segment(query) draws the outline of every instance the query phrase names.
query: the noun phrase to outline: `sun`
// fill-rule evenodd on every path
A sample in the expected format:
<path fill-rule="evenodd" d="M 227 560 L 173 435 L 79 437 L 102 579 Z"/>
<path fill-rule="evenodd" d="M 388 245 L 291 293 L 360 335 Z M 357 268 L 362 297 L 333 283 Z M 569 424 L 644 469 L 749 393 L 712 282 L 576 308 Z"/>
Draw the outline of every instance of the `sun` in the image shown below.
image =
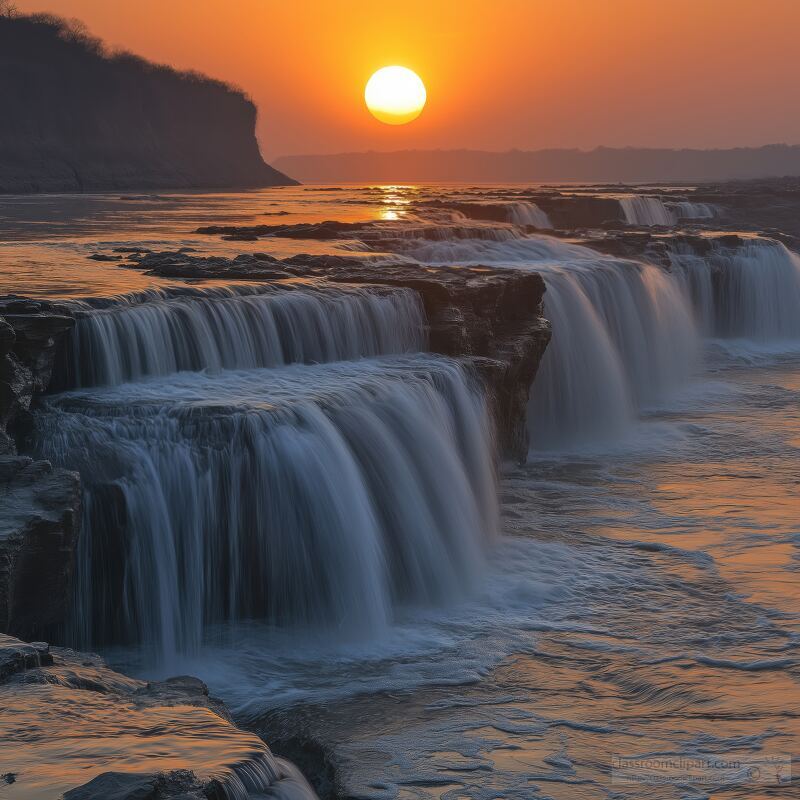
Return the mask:
<path fill-rule="evenodd" d="M 417 74 L 408 68 L 400 66 L 387 66 L 376 71 L 368 81 L 365 90 L 365 101 L 368 108 L 375 118 L 382 122 L 393 125 L 401 125 L 410 122 L 418 117 L 424 108 L 427 97 L 424 84 Z"/>

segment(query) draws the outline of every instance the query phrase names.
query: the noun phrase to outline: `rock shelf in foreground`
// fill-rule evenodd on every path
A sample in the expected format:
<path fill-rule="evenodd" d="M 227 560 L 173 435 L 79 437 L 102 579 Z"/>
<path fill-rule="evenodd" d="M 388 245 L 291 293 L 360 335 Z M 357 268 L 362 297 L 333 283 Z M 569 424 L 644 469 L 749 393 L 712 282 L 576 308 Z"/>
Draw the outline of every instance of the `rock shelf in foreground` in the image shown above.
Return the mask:
<path fill-rule="evenodd" d="M 269 797 L 287 800 L 309 800 L 317 796 L 294 765 L 274 755 L 261 739 L 236 727 L 223 703 L 209 696 L 207 687 L 198 679 L 184 676 L 147 684 L 112 671 L 99 657 L 37 642 L 32 644 L 0 634 L 0 741 L 0 778 L 22 796 L 62 798 L 66 800 L 199 800 L 234 797 Z"/>

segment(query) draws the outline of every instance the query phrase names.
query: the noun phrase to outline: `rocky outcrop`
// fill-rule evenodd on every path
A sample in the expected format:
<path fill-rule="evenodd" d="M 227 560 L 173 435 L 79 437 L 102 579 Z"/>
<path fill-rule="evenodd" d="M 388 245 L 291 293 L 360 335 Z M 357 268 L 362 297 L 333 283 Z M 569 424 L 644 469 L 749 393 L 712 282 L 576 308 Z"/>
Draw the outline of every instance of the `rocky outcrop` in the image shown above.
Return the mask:
<path fill-rule="evenodd" d="M 36 643 L 31 644 L 0 634 L 0 738 L 4 744 L 0 756 L 0 778 L 20 793 L 73 800 L 203 800 L 210 798 L 283 798 L 287 800 L 312 800 L 317 796 L 294 765 L 274 755 L 260 738 L 236 727 L 223 703 L 209 696 L 208 688 L 198 679 L 184 676 L 147 684 L 112 671 L 98 656 Z"/>
<path fill-rule="evenodd" d="M 286 238 L 315 240 L 329 240 L 338 238 L 349 232 L 362 231 L 370 227 L 370 223 L 352 223 L 331 220 L 318 223 L 301 223 L 289 225 L 223 226 L 206 226 L 198 228 L 195 232 L 200 234 L 213 235 L 219 235 L 228 240 L 254 241 L 264 236 L 272 236 L 280 238 Z"/>
<path fill-rule="evenodd" d="M 528 271 L 485 267 L 441 266 L 421 266 L 404 263 L 374 265 L 360 259 L 336 256 L 297 255 L 283 260 L 264 254 L 242 254 L 234 258 L 197 256 L 187 252 L 174 251 L 162 253 L 144 252 L 131 254 L 131 264 L 158 276 L 200 279 L 255 279 L 273 281 L 299 278 L 339 283 L 410 288 L 419 292 L 429 323 L 429 350 L 449 356 L 472 359 L 486 381 L 493 403 L 501 451 L 510 458 L 524 459 L 527 452 L 526 409 L 529 391 L 550 336 L 549 325 L 542 315 L 543 281 L 539 274 Z"/>
<path fill-rule="evenodd" d="M 30 405 L 34 394 L 45 390 L 49 383 L 58 346 L 64 335 L 74 324 L 73 318 L 60 312 L 57 307 L 47 302 L 33 301 L 13 297 L 0 300 L 0 454 L 15 453 L 15 439 L 23 438 L 30 421 Z"/>
<path fill-rule="evenodd" d="M 746 243 L 746 238 L 734 233 L 696 234 L 682 231 L 668 234 L 653 234 L 643 231 L 630 232 L 618 231 L 588 232 L 583 237 L 574 237 L 574 241 L 603 253 L 622 258 L 638 259 L 667 268 L 671 267 L 670 253 L 681 251 L 691 252 L 699 256 L 708 256 L 713 252 L 715 247 L 738 248 Z"/>
<path fill-rule="evenodd" d="M 77 473 L 53 468 L 48 461 L 34 461 L 28 457 L 0 456 L 0 631 L 27 638 L 53 637 L 62 631 L 80 521 L 80 481 Z"/>
<path fill-rule="evenodd" d="M 735 230 L 752 231 L 781 239 L 785 244 L 793 249 L 800 249 L 800 177 L 787 177 L 762 180 L 734 181 L 698 187 L 692 197 L 699 202 L 714 204 L 722 209 L 722 219 L 717 221 L 717 226 Z"/>
<path fill-rule="evenodd" d="M 126 53 L 110 54 L 78 25 L 50 16 L 0 15 L 0 193 L 177 188 L 233 188 L 294 184 L 293 180 L 264 163 L 255 135 L 256 107 L 240 90 L 195 73 L 182 73 Z"/>
<path fill-rule="evenodd" d="M 10 632 L 27 638 L 53 635 L 62 628 L 79 522 L 80 502 L 79 478 L 76 473 L 53 468 L 49 462 L 16 456 L 17 442 L 25 438 L 31 423 L 30 409 L 34 395 L 45 390 L 49 384 L 59 343 L 75 321 L 48 303 L 11 298 L 0 302 L 0 382 L 0 632 Z"/>

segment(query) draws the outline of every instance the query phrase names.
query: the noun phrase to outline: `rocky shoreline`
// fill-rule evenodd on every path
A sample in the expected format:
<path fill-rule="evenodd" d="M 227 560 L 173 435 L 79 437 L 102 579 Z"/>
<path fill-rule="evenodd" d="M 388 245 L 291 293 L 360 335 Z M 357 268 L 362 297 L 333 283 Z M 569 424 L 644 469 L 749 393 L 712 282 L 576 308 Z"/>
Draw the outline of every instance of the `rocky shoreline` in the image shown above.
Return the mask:
<path fill-rule="evenodd" d="M 181 676 L 158 682 L 136 681 L 110 669 L 100 657 L 38 642 L 30 644 L 0 633 L 0 741 L 0 785 L 12 785 L 27 796 L 71 800 L 202 800 L 247 797 L 270 797 L 288 800 L 308 800 L 317 796 L 294 765 L 274 755 L 261 739 L 236 727 L 223 703 L 209 695 L 208 688 L 196 678 Z"/>

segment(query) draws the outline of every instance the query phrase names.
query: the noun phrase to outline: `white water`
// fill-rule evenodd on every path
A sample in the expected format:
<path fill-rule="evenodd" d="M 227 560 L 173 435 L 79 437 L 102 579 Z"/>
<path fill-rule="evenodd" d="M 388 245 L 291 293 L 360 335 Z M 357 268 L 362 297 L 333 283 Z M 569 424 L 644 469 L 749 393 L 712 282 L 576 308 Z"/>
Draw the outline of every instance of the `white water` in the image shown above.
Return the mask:
<path fill-rule="evenodd" d="M 82 315 L 69 338 L 65 373 L 58 381 L 64 387 L 108 385 L 186 370 L 270 367 L 293 363 L 316 363 L 422 350 L 425 344 L 425 317 L 418 294 L 409 290 L 379 292 L 365 289 L 291 290 L 267 291 L 263 288 L 246 286 L 237 288 L 221 287 L 176 293 L 155 290 L 120 298 L 104 308 L 93 308 L 85 303 L 74 303 Z"/>
<path fill-rule="evenodd" d="M 717 216 L 717 210 L 713 205 L 709 204 L 686 201 L 670 201 L 664 202 L 661 198 L 643 195 L 633 195 L 620 198 L 620 202 L 626 222 L 631 225 L 650 227 L 655 226 L 672 227 L 681 220 L 710 219 Z"/>
<path fill-rule="evenodd" d="M 552 229 L 553 227 L 548 215 L 534 203 L 526 201 L 519 201 L 508 204 L 509 215 L 509 219 L 513 224 L 523 226 L 529 225 L 542 229 Z"/>
<path fill-rule="evenodd" d="M 718 212 L 714 205 L 703 203 L 698 203 L 687 201 L 679 201 L 666 203 L 668 209 L 672 211 L 676 222 L 682 219 L 710 219 L 716 217 Z"/>
<path fill-rule="evenodd" d="M 642 407 L 662 401 L 683 385 L 697 364 L 699 340 L 688 299 L 667 272 L 653 265 L 609 257 L 592 250 L 545 236 L 531 236 L 507 242 L 461 241 L 442 243 L 419 242 L 402 250 L 425 263 L 447 263 L 478 264 L 534 270 L 543 275 L 547 288 L 544 301 L 545 314 L 553 325 L 553 334 L 533 388 L 529 414 L 533 448 L 560 447 L 599 438 L 605 440 L 617 438 L 633 423 Z"/>
<path fill-rule="evenodd" d="M 644 226 L 671 226 L 677 221 L 672 213 L 659 198 L 640 195 L 634 195 L 627 197 L 620 198 L 620 202 L 626 222 L 631 225 Z"/>
<path fill-rule="evenodd" d="M 698 352 L 697 336 L 689 308 L 678 289 L 661 270 L 651 265 L 598 260 L 587 265 L 549 266 L 543 273 L 547 287 L 545 310 L 553 325 L 553 336 L 532 389 L 529 410 L 532 445 L 535 449 L 563 446 L 570 443 L 586 445 L 595 440 L 608 440 L 622 437 L 644 407 L 664 401 L 687 380 L 696 364 Z"/>
<path fill-rule="evenodd" d="M 742 244 L 730 245 L 724 241 L 712 241 L 708 252 L 699 253 L 687 244 L 674 244 L 670 255 L 674 274 L 693 303 L 701 329 L 709 336 L 749 339 L 756 342 L 800 340 L 800 257 L 777 241 L 760 237 L 746 240 Z"/>
<path fill-rule="evenodd" d="M 110 389 L 69 393 L 51 398 L 38 420 L 44 456 L 80 470 L 86 487 L 86 526 L 78 559 L 77 625 L 83 642 L 118 640 L 151 644 L 163 658 L 198 647 L 208 623 L 257 617 L 282 626 L 328 625 L 358 635 L 387 626 L 399 605 L 437 603 L 456 597 L 479 571 L 485 542 L 494 528 L 496 515 L 491 437 L 482 398 L 456 363 L 416 355 L 412 358 L 209 374 L 185 373 Z"/>

